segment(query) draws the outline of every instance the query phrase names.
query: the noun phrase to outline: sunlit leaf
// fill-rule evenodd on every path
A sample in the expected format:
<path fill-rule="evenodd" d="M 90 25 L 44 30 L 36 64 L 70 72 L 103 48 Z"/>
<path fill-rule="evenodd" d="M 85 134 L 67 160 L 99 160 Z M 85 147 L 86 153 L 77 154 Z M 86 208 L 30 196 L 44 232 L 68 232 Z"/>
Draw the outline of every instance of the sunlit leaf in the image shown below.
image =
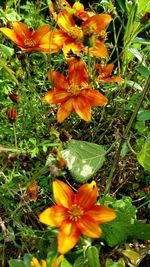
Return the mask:
<path fill-rule="evenodd" d="M 23 267 L 26 267 L 22 260 L 15 259 L 11 259 L 10 261 L 9 259 L 9 267 L 21 267 L 19 266 Z"/>
<path fill-rule="evenodd" d="M 142 148 L 142 149 L 137 155 L 138 162 L 141 164 L 146 171 L 150 172 L 150 132 L 148 136 L 148 137 L 145 143 Z"/>
<path fill-rule="evenodd" d="M 14 49 L 6 46 L 2 44 L 0 44 L 0 52 L 4 57 L 9 58 L 14 54 Z"/>
<path fill-rule="evenodd" d="M 71 173 L 74 179 L 79 182 L 82 183 L 86 181 L 94 174 L 95 174 L 98 169 L 101 168 L 105 160 L 105 152 L 106 154 L 104 147 L 96 144 L 83 141 L 72 140 L 68 143 L 68 147 L 67 149 L 63 151 L 63 157 L 67 160 L 68 164 L 67 166 Z"/>
<path fill-rule="evenodd" d="M 137 120 L 141 121 L 145 121 L 150 120 L 150 110 L 141 109 L 141 111 L 140 109 L 137 116 Z"/>

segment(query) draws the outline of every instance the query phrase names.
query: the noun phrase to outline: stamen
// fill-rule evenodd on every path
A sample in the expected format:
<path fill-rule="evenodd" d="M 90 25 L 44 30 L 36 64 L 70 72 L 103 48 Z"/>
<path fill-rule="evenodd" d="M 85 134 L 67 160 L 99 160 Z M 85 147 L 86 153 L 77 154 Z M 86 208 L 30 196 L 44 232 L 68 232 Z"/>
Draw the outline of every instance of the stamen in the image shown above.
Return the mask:
<path fill-rule="evenodd" d="M 26 39 L 24 40 L 24 44 L 27 48 L 31 48 L 35 46 L 35 44 L 34 40 L 30 39 Z"/>
<path fill-rule="evenodd" d="M 71 220 L 76 221 L 79 219 L 80 219 L 80 218 L 83 214 L 84 213 L 81 207 L 75 204 L 74 205 L 73 204 L 71 208 L 68 212 L 70 221 Z"/>
<path fill-rule="evenodd" d="M 96 35 L 96 31 L 97 27 L 96 24 L 93 22 L 91 22 L 91 23 L 85 26 L 83 30 L 84 36 L 88 37 L 92 37 L 95 33 Z"/>
<path fill-rule="evenodd" d="M 74 84 L 71 84 L 68 90 L 68 92 L 72 95 L 78 95 L 80 90 L 79 86 L 73 83 Z"/>
<path fill-rule="evenodd" d="M 75 25 L 74 27 L 71 27 L 68 34 L 73 38 L 81 41 L 83 38 L 83 32 L 81 28 Z"/>

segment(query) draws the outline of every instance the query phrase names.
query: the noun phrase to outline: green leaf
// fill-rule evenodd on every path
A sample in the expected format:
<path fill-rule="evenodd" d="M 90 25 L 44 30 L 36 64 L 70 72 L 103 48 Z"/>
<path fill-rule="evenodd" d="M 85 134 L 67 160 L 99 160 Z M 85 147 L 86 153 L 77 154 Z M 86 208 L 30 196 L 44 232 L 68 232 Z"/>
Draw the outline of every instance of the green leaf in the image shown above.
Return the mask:
<path fill-rule="evenodd" d="M 9 259 L 9 267 L 26 267 L 22 260 L 15 259 L 11 259 L 10 261 Z"/>
<path fill-rule="evenodd" d="M 75 180 L 81 183 L 82 183 L 88 180 L 91 176 L 95 174 L 98 169 L 101 168 L 105 160 L 105 154 L 106 152 L 103 146 L 83 141 L 71 140 L 68 144 L 68 148 L 63 151 L 62 153 L 64 158 L 67 160 L 68 164 L 68 169 L 70 170 L 71 174 Z"/>
<path fill-rule="evenodd" d="M 60 267 L 73 267 L 73 265 L 68 262 L 66 258 L 64 258 L 61 263 Z"/>
<path fill-rule="evenodd" d="M 104 267 L 123 267 L 123 265 L 117 262 L 113 262 L 113 263 L 106 264 L 106 266 Z"/>
<path fill-rule="evenodd" d="M 126 84 L 140 91 L 143 91 L 143 88 L 140 86 L 141 85 L 133 81 L 129 80 L 125 82 L 127 83 Z"/>
<path fill-rule="evenodd" d="M 100 267 L 100 264 L 98 251 L 96 247 L 94 246 L 90 246 L 87 250 L 87 254 L 86 252 L 88 261 L 90 267 Z"/>
<path fill-rule="evenodd" d="M 14 54 L 14 49 L 6 46 L 2 44 L 0 44 L 0 52 L 4 57 L 9 58 Z"/>
<path fill-rule="evenodd" d="M 143 77 L 147 79 L 149 77 L 150 73 L 150 71 L 148 67 L 141 65 L 136 68 L 136 69 Z"/>
<path fill-rule="evenodd" d="M 75 261 L 73 265 L 73 267 L 90 267 L 86 257 L 83 256 L 79 256 Z"/>
<path fill-rule="evenodd" d="M 143 167 L 146 171 L 150 172 L 150 132 L 148 136 L 148 137 L 144 145 L 143 146 L 142 150 L 137 154 L 137 157 L 138 161 Z"/>
<path fill-rule="evenodd" d="M 131 226 L 130 231 L 130 232 L 129 236 L 134 239 L 146 240 L 150 240 L 150 224 L 146 224 L 142 222 L 138 221 L 137 221 Z"/>
<path fill-rule="evenodd" d="M 134 222 L 136 211 L 136 207 L 132 205 L 132 199 L 129 197 L 124 197 L 121 199 L 113 202 L 112 198 L 106 196 L 106 198 L 104 201 L 104 205 L 112 204 L 111 205 L 111 207 L 115 209 L 117 212 L 117 216 L 115 220 L 111 222 L 103 224 L 101 226 L 103 232 L 103 236 L 102 236 L 109 246 L 112 247 L 121 244 L 126 241 L 126 240 L 129 235 L 131 226 Z"/>
<path fill-rule="evenodd" d="M 141 109 L 141 111 L 140 109 L 137 116 L 137 120 L 141 121 L 145 121 L 150 120 L 150 110 Z"/>

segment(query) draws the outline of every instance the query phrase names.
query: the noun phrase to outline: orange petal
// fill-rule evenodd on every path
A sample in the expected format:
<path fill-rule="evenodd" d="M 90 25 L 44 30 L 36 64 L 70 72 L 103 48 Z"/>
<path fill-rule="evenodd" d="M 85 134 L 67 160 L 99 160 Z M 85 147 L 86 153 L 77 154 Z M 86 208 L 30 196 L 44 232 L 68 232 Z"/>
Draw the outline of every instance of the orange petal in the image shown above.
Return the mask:
<path fill-rule="evenodd" d="M 99 33 L 107 27 L 112 20 L 111 16 L 107 14 L 97 14 L 89 18 L 84 22 L 83 23 L 81 27 L 83 28 L 87 26 L 87 25 L 91 26 L 93 24 L 95 28 L 95 33 Z"/>
<path fill-rule="evenodd" d="M 80 95 L 84 96 L 87 99 L 91 106 L 102 106 L 107 104 L 108 103 L 108 99 L 102 94 L 96 90 L 92 89 L 83 89 L 82 91 L 81 89 Z"/>
<path fill-rule="evenodd" d="M 70 41 L 71 43 L 72 39 L 66 32 L 65 32 L 61 30 L 53 30 L 51 34 L 52 42 L 57 45 L 61 48 L 63 47 L 64 43 L 68 42 Z"/>
<path fill-rule="evenodd" d="M 64 121 L 69 115 L 73 109 L 73 99 L 72 97 L 70 98 L 65 102 L 61 104 L 58 110 L 57 115 L 57 121 L 60 123 Z"/>
<path fill-rule="evenodd" d="M 88 83 L 88 74 L 85 67 L 85 63 L 81 60 L 77 60 L 74 62 L 71 61 L 70 65 L 69 63 L 68 73 L 69 79 L 68 77 L 69 81 L 69 84 L 72 84 L 73 83 L 77 85 L 81 85 L 82 83 L 85 84 L 83 83 Z"/>
<path fill-rule="evenodd" d="M 45 102 L 49 104 L 54 104 L 63 103 L 63 102 L 68 100 L 69 96 L 67 91 L 59 90 L 53 89 L 55 90 L 49 91 L 48 91 L 42 99 L 42 102 Z"/>
<path fill-rule="evenodd" d="M 41 27 L 32 34 L 32 38 L 35 42 L 36 44 L 39 43 L 39 42 L 45 34 L 49 32 L 50 30 L 50 26 L 48 25 L 44 25 Z"/>
<path fill-rule="evenodd" d="M 17 45 L 20 47 L 24 46 L 23 41 L 20 39 L 18 37 L 14 31 L 15 30 L 12 30 L 8 28 L 2 27 L 1 29 L 0 27 L 0 31 L 3 33 L 12 41 Z"/>
<path fill-rule="evenodd" d="M 97 222 L 91 219 L 91 217 L 86 215 L 83 215 L 82 218 L 77 221 L 77 225 L 80 230 L 81 230 L 82 234 L 86 235 L 87 236 L 93 238 L 97 238 L 101 236 L 102 232 L 102 231 Z"/>
<path fill-rule="evenodd" d="M 67 221 L 65 222 L 64 222 L 59 230 L 58 235 L 58 252 L 62 254 L 64 254 L 66 253 L 74 247 L 77 243 L 79 239 L 80 235 L 80 230 L 76 227 L 76 223 L 75 222 Z"/>
<path fill-rule="evenodd" d="M 115 76 L 117 77 L 113 76 L 109 78 L 100 78 L 99 80 L 103 82 L 109 82 L 107 83 L 112 82 L 112 83 L 115 82 L 123 82 L 123 78 L 120 76 Z"/>
<path fill-rule="evenodd" d="M 61 255 L 60 256 L 54 259 L 51 264 L 51 267 L 59 267 L 61 262 L 62 262 L 62 261 L 64 257 L 65 256 Z"/>
<path fill-rule="evenodd" d="M 30 38 L 32 38 L 32 34 L 28 27 L 23 23 L 21 22 L 14 22 L 13 24 L 13 28 L 19 39 L 20 37 L 22 40 Z"/>
<path fill-rule="evenodd" d="M 58 72 L 52 71 L 48 71 L 48 77 L 49 81 L 52 81 L 53 82 L 55 87 L 59 90 L 67 90 L 69 87 L 68 81 L 67 80 L 64 75 L 63 75 Z"/>
<path fill-rule="evenodd" d="M 97 221 L 97 222 L 101 224 L 107 222 L 114 220 L 116 217 L 117 216 L 115 211 L 113 209 L 106 207 L 102 205 L 99 206 L 97 205 L 93 206 L 92 208 L 85 212 L 85 214 L 89 216 L 93 219 Z"/>
<path fill-rule="evenodd" d="M 65 183 L 59 180 L 55 180 L 54 182 L 53 180 L 53 193 L 55 201 L 57 204 L 58 205 L 66 207 L 64 208 L 68 208 L 73 204 L 74 198 L 74 194 L 71 188 Z"/>
<path fill-rule="evenodd" d="M 87 183 L 81 186 L 78 190 L 76 195 L 77 203 L 80 206 L 85 210 L 87 210 L 91 208 L 96 202 L 98 195 L 98 189 L 96 184 L 95 181 L 90 182 L 92 183 Z"/>
<path fill-rule="evenodd" d="M 57 227 L 61 226 L 63 221 L 67 218 L 67 209 L 65 207 L 59 206 L 53 206 L 49 208 L 48 208 L 42 212 L 39 216 L 39 221 L 45 224 L 53 227 Z"/>
<path fill-rule="evenodd" d="M 45 96 L 42 98 L 42 102 L 45 102 L 49 104 L 53 104 L 53 99 L 55 91 L 56 90 L 52 90 L 47 92 L 46 92 Z"/>
<path fill-rule="evenodd" d="M 110 76 L 110 75 L 112 72 L 114 68 L 114 64 L 110 63 L 112 64 L 108 64 L 106 67 L 102 68 L 101 74 L 105 75 L 103 76 L 106 77 Z"/>
<path fill-rule="evenodd" d="M 87 97 L 81 96 L 83 95 L 79 95 L 73 98 L 73 107 L 75 111 L 81 119 L 85 120 L 86 122 L 90 122 L 91 118 L 91 110 L 90 105 L 86 98 Z"/>
<path fill-rule="evenodd" d="M 104 44 L 98 40 L 97 40 L 94 45 L 94 47 L 89 48 L 89 49 L 88 51 L 85 47 L 84 51 L 87 53 L 90 52 L 88 53 L 92 56 L 104 58 L 108 57 L 108 52 L 106 47 L 105 44 Z"/>
<path fill-rule="evenodd" d="M 66 32 L 69 32 L 69 29 L 73 26 L 75 26 L 75 23 L 70 13 L 65 9 L 60 13 L 58 14 L 57 19 L 57 23 L 60 28 Z"/>

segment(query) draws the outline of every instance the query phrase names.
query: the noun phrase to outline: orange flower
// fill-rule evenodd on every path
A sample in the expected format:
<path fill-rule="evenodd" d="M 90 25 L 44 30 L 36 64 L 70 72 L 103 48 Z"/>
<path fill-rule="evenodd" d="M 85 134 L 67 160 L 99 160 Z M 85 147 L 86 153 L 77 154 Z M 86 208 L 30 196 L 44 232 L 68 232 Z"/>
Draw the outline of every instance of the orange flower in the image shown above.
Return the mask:
<path fill-rule="evenodd" d="M 82 49 L 85 53 L 89 53 L 90 55 L 97 56 L 103 58 L 107 57 L 108 55 L 107 49 L 103 43 L 99 40 L 97 36 L 107 27 L 112 19 L 110 15 L 106 14 L 99 14 L 88 18 L 87 20 L 82 23 L 81 27 L 77 26 L 71 14 L 65 9 L 62 12 L 57 15 L 57 19 L 56 19 L 58 26 L 62 29 L 60 30 L 54 30 L 53 33 L 53 41 L 59 48 L 64 50 L 64 45 L 66 46 L 72 44 L 79 53 Z M 85 49 L 84 46 L 89 46 L 89 39 L 92 44 L 90 48 L 91 49 Z M 74 52 L 74 48 L 72 47 L 73 52 Z M 93 52 L 93 47 L 94 49 L 94 55 Z"/>
<path fill-rule="evenodd" d="M 50 29 L 49 25 L 44 25 L 37 30 L 35 31 L 31 31 L 24 23 L 20 22 L 14 22 L 13 25 L 13 29 L 5 28 L 6 27 L 1 27 L 0 30 L 2 32 L 12 41 L 19 47 L 26 52 L 30 52 L 38 50 L 42 52 L 45 52 L 45 45 L 48 49 L 50 45 L 50 41 L 49 38 L 44 38 L 48 35 L 49 36 Z M 56 46 L 51 45 L 51 50 L 53 53 L 53 49 L 55 53 Z"/>
<path fill-rule="evenodd" d="M 111 74 L 114 68 L 114 64 L 109 64 L 105 67 L 103 68 L 99 63 L 96 67 L 96 69 L 100 70 L 100 73 L 98 77 L 98 80 L 102 82 L 122 82 L 123 80 L 121 76 L 115 76 L 109 77 Z"/>
<path fill-rule="evenodd" d="M 66 0 L 60 1 L 58 0 L 57 3 L 53 4 L 52 2 L 48 0 L 49 10 L 50 12 L 53 16 L 56 21 L 57 21 L 57 14 L 58 10 L 60 12 L 64 10 L 65 9 L 69 11 L 72 14 L 78 18 L 85 21 L 85 20 L 94 15 L 95 15 L 95 13 L 91 11 L 85 11 L 84 9 L 84 5 L 82 4 L 78 1 L 74 3 L 72 7 L 71 6 Z"/>
<path fill-rule="evenodd" d="M 87 183 L 81 186 L 75 195 L 72 190 L 68 185 L 61 181 L 55 180 L 53 183 L 53 192 L 55 201 L 57 205 L 48 208 L 40 214 L 39 218 L 40 222 L 41 222 L 53 227 L 59 227 L 58 236 L 58 250 L 61 254 L 65 254 L 75 246 L 79 239 L 81 234 L 85 235 L 92 238 L 98 238 L 102 235 L 102 231 L 98 224 L 100 224 L 111 221 L 117 217 L 115 211 L 110 208 L 106 207 L 102 205 L 96 205 L 96 201 L 98 196 L 98 189 L 96 185 L 95 181 L 93 181 L 89 184 Z"/>
<path fill-rule="evenodd" d="M 53 81 L 54 85 L 54 89 L 46 93 L 42 101 L 51 104 L 60 104 L 57 114 L 57 121 L 60 123 L 64 121 L 69 115 L 73 110 L 84 120 L 88 122 L 91 120 L 91 106 L 102 106 L 107 104 L 107 98 L 100 93 L 96 90 L 88 88 L 88 74 L 85 68 L 84 61 L 76 61 L 69 64 L 68 75 L 68 80 L 63 75 L 58 72 L 53 71 L 53 72 L 49 71 L 48 76 L 49 80 Z"/>

